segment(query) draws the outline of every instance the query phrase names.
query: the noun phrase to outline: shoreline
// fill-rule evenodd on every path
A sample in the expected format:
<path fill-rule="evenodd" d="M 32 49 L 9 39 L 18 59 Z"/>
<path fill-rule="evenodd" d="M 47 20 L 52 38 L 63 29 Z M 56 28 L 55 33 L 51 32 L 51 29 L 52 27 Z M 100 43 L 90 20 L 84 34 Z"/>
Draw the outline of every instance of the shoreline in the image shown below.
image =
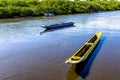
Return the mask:
<path fill-rule="evenodd" d="M 114 12 L 112 11 L 99 11 L 97 12 L 82 13 L 78 13 L 70 14 L 66 14 L 56 15 L 52 17 L 40 16 L 32 16 L 20 17 L 6 18 L 0 18 L 0 22 L 4 22 L 4 20 L 9 22 L 10 19 L 10 22 L 12 18 L 12 22 L 17 22 L 18 21 L 31 19 L 32 21 L 35 17 L 35 19 L 51 19 L 58 16 L 65 16 L 69 15 L 82 14 L 80 15 L 86 14 L 90 14 L 101 13 L 110 12 Z M 120 11 L 120 10 L 114 10 L 116 11 Z"/>

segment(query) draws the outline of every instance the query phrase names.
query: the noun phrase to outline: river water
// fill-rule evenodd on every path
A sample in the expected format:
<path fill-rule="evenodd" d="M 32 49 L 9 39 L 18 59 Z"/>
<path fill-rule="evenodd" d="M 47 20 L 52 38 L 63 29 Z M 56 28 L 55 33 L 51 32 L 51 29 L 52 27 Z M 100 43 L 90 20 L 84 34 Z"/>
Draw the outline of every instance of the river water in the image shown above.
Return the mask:
<path fill-rule="evenodd" d="M 119 44 L 120 38 L 120 21 L 119 23 L 120 17 L 120 11 L 114 11 L 112 12 L 103 12 L 99 13 L 83 14 L 76 14 L 70 15 L 56 16 L 52 18 L 46 18 L 42 17 L 42 18 L 38 17 L 34 18 L 23 18 L 5 19 L 1 19 L 0 22 L 0 80 L 119 80 L 120 78 L 120 42 Z M 96 31 L 102 31 L 103 34 L 101 38 L 100 42 L 95 49 L 87 59 L 87 60 L 79 64 L 75 65 L 65 64 L 65 61 L 85 43 Z M 75 22 L 74 26 L 72 26 L 68 28 L 63 28 L 52 30 L 47 31 L 43 28 L 40 26 L 44 25 L 57 23 L 62 22 L 69 22 L 67 21 L 71 21 Z"/>

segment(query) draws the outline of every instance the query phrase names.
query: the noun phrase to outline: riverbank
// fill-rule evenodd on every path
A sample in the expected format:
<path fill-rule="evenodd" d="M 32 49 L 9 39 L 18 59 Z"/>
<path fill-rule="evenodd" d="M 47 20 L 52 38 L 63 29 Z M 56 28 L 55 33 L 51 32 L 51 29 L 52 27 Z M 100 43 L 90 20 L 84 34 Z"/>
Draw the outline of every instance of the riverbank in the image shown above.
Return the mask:
<path fill-rule="evenodd" d="M 60 0 L 55 1 L 53 0 L 45 1 L 47 0 L 42 1 L 36 0 L 0 0 L 0 18 L 7 18 L 20 17 L 37 16 L 43 16 L 46 12 L 46 10 L 50 10 L 56 15 L 70 14 L 81 13 L 97 12 L 100 11 L 109 11 L 120 10 L 120 2 L 116 1 L 75 1 L 77 2 Z"/>

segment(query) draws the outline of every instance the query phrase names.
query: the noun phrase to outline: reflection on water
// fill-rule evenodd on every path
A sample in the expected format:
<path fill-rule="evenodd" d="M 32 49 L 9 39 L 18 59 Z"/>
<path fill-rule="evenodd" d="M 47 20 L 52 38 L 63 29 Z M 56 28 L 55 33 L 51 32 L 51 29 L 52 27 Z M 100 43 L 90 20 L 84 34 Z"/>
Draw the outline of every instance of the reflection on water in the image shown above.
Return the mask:
<path fill-rule="evenodd" d="M 40 35 L 45 34 L 43 33 L 51 32 L 59 30 L 65 29 L 73 27 L 76 27 L 74 26 L 68 26 L 70 27 L 65 27 L 53 29 L 45 29 L 44 31 L 40 32 Z"/>
<path fill-rule="evenodd" d="M 4 41 L 5 43 L 6 39 L 8 39 L 12 38 L 13 41 L 15 39 L 13 38 L 15 35 L 15 38 L 19 38 L 19 36 L 23 36 L 22 38 L 26 37 L 27 36 L 32 37 L 33 35 L 35 36 L 39 34 L 39 33 L 43 34 L 45 32 L 50 32 L 48 31 L 42 31 L 45 29 L 40 26 L 44 25 L 53 24 L 63 22 L 75 22 L 75 24 L 76 28 L 71 28 L 71 31 L 70 29 L 62 30 L 62 32 L 66 34 L 70 33 L 71 36 L 71 33 L 75 34 L 73 33 L 79 34 L 81 31 L 82 29 L 82 32 L 87 32 L 85 33 L 92 34 L 92 33 L 97 31 L 101 31 L 103 32 L 105 36 L 116 37 L 114 36 L 119 36 L 119 32 L 120 28 L 119 26 L 120 24 L 119 22 L 120 16 L 118 16 L 120 12 L 120 11 L 116 11 L 114 12 L 110 12 L 94 14 L 79 14 L 64 16 L 57 16 L 49 19 L 43 18 L 28 18 L 28 20 L 23 18 L 23 19 L 19 21 L 18 19 L 14 19 L 17 21 L 15 22 L 10 19 L 6 20 L 0 20 L 0 39 L 3 39 L 0 41 Z M 3 40 L 5 39 L 5 41 Z M 114 14 L 116 15 L 113 15 Z M 116 35 L 113 35 L 114 34 Z"/>
<path fill-rule="evenodd" d="M 66 33 L 64 34 L 69 34 L 73 33 L 74 34 L 75 32 L 77 36 L 77 34 L 81 34 L 80 32 L 84 33 L 85 32 L 89 34 L 93 34 L 92 33 L 97 31 L 101 31 L 103 32 L 105 36 L 113 37 L 118 36 L 120 36 L 119 34 L 120 26 L 119 28 L 120 23 L 119 22 L 120 16 L 118 16 L 120 12 L 120 11 L 116 11 L 114 12 L 110 12 L 94 14 L 81 14 L 80 16 L 80 14 L 64 16 L 57 16 L 49 19 L 43 18 L 28 18 L 28 21 L 27 19 L 23 19 L 19 21 L 18 19 L 16 20 L 15 18 L 16 22 L 15 22 L 10 19 L 6 20 L 7 19 L 3 20 L 0 20 L 0 37 L 1 41 L 2 41 L 6 42 L 8 38 L 9 39 L 13 40 L 20 37 L 21 38 L 36 36 L 37 34 L 37 37 L 39 33 L 44 34 L 42 33 L 49 32 L 48 30 L 42 31 L 45 29 L 40 26 L 44 25 L 53 24 L 63 22 L 73 22 L 74 20 L 76 28 L 66 29 L 65 29 L 60 32 Z M 52 31 L 54 31 L 53 29 Z M 114 14 L 116 15 L 113 15 Z"/>
<path fill-rule="evenodd" d="M 76 67 L 76 66 L 77 65 L 73 64 L 68 71 L 66 77 L 67 77 L 66 80 L 78 80 L 79 76 L 77 75 L 75 71 Z"/>
<path fill-rule="evenodd" d="M 115 11 L 111 12 L 107 12 L 90 14 L 78 14 L 68 15 L 56 16 L 52 18 L 30 18 L 19 20 L 14 19 L 14 21 L 10 20 L 12 19 L 4 20 L 0 20 L 0 74 L 0 80 L 4 79 L 11 80 L 67 80 L 80 80 L 84 79 L 91 80 L 119 80 L 120 78 L 120 63 L 119 65 L 120 59 L 120 42 L 119 44 L 120 38 L 120 26 L 119 28 L 120 22 L 119 23 L 120 17 L 120 11 Z M 96 31 L 101 31 L 103 34 L 100 42 L 93 53 L 86 61 L 76 65 L 72 65 L 72 66 L 64 63 L 65 60 L 81 47 L 83 43 L 87 41 Z M 75 22 L 75 27 L 62 28 L 53 30 L 44 30 L 46 29 L 40 26 L 50 24 L 60 23 L 61 22 Z"/>
<path fill-rule="evenodd" d="M 99 52 L 102 46 L 104 41 L 106 38 L 102 37 L 104 38 L 101 38 L 101 39 L 94 49 L 91 53 L 86 60 L 80 63 L 75 65 L 75 64 L 72 65 L 68 72 L 67 76 L 67 80 L 84 80 L 82 79 L 86 80 L 86 78 L 89 74 L 90 69 L 94 60 L 96 56 Z"/>

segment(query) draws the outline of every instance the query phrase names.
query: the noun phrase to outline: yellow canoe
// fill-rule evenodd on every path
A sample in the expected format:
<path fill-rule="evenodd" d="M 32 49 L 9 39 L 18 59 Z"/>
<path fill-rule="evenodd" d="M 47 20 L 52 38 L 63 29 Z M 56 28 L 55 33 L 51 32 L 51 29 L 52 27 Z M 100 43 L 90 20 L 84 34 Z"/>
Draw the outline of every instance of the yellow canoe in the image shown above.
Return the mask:
<path fill-rule="evenodd" d="M 71 56 L 68 60 L 67 59 L 65 63 L 76 64 L 82 62 L 80 61 L 84 61 L 94 48 L 99 41 L 101 37 L 102 33 L 103 32 L 96 32 L 83 46 L 76 52 L 74 52 L 76 53 L 72 55 L 74 56 Z"/>

